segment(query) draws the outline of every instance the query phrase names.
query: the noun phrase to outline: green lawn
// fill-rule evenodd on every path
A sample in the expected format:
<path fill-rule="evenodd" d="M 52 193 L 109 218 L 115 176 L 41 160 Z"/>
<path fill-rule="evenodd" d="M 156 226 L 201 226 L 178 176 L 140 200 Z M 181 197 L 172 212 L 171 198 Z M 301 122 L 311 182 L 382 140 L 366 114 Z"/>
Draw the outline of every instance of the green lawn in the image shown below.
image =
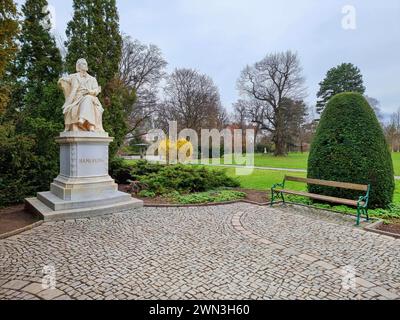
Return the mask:
<path fill-rule="evenodd" d="M 285 175 L 288 175 L 302 177 L 306 177 L 306 173 L 297 173 L 281 171 L 265 170 L 254 170 L 252 174 L 247 176 L 236 176 L 235 169 L 229 168 L 230 169 L 225 169 L 228 175 L 232 177 L 237 177 L 240 182 L 242 187 L 247 189 L 266 190 L 270 190 L 273 184 L 280 183 L 282 182 Z M 303 190 L 305 185 L 303 184 L 287 182 L 288 188 L 294 188 L 294 190 Z"/>
<path fill-rule="evenodd" d="M 307 164 L 309 153 L 291 153 L 286 157 L 275 157 L 270 154 L 254 154 L 254 165 L 257 167 L 263 167 L 295 169 L 300 169 L 307 170 Z M 395 174 L 396 176 L 400 176 L 400 153 L 392 153 L 392 156 Z M 135 163 L 132 160 L 131 163 Z"/>
<path fill-rule="evenodd" d="M 392 153 L 392 158 L 393 162 L 394 170 L 396 176 L 400 176 L 400 153 Z"/>
<path fill-rule="evenodd" d="M 276 157 L 270 154 L 254 154 L 254 165 L 260 167 L 284 168 L 291 169 L 307 169 L 308 153 L 291 153 L 286 157 Z M 399 160 L 400 162 L 400 157 Z"/>
<path fill-rule="evenodd" d="M 291 153 L 286 157 L 275 157 L 269 154 L 255 154 L 254 158 L 255 166 L 258 167 L 284 168 L 291 169 L 307 169 L 307 164 L 309 153 Z M 400 153 L 392 153 L 392 157 L 393 161 L 395 175 L 400 177 Z"/>

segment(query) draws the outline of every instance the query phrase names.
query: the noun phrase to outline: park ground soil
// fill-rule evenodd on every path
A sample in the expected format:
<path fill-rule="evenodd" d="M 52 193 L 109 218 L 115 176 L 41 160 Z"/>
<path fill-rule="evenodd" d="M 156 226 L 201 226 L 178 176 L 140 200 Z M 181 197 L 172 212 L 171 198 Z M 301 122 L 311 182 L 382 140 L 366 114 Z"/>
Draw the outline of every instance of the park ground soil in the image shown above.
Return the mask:
<path fill-rule="evenodd" d="M 269 196 L 266 191 L 260 191 L 248 189 L 236 189 L 239 191 L 246 193 L 246 197 L 245 198 L 246 200 L 254 202 L 263 204 L 269 202 Z"/>
<path fill-rule="evenodd" d="M 23 228 L 32 224 L 40 220 L 38 216 L 31 213 L 25 210 L 23 204 L 19 205 L 0 209 L 0 235 L 16 230 Z"/>
<path fill-rule="evenodd" d="M 378 229 L 382 231 L 388 232 L 400 235 L 400 219 L 396 219 L 394 220 L 390 220 L 388 224 L 384 224 L 380 225 Z"/>

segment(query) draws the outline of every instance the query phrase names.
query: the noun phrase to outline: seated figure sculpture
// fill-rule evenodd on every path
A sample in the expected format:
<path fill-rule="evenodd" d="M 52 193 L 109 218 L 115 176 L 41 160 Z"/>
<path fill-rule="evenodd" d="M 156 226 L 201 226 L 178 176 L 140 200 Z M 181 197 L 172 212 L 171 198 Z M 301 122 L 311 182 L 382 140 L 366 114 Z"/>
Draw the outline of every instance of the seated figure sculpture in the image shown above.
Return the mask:
<path fill-rule="evenodd" d="M 65 131 L 79 131 L 100 132 L 104 132 L 102 124 L 102 115 L 104 110 L 97 96 L 101 91 L 101 87 L 99 87 L 96 78 L 95 78 L 88 74 L 88 65 L 86 59 L 79 59 L 76 64 L 76 69 L 77 73 L 62 77 L 58 82 L 63 90 L 65 97 L 65 103 L 63 107 L 63 110 L 65 122 Z"/>

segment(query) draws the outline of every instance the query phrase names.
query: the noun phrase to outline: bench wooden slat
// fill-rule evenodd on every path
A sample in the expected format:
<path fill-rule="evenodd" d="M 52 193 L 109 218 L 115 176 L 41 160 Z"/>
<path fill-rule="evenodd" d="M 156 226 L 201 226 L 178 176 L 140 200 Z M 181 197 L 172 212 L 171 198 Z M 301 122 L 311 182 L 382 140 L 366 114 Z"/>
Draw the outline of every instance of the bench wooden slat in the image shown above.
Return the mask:
<path fill-rule="evenodd" d="M 287 194 L 302 196 L 311 198 L 317 200 L 325 201 L 330 202 L 347 205 L 352 206 L 357 206 L 358 202 L 354 200 L 339 198 L 327 196 L 298 191 L 287 190 L 283 189 L 278 191 Z M 365 203 L 361 203 L 362 206 Z"/>
<path fill-rule="evenodd" d="M 364 185 L 351 183 L 347 183 L 334 181 L 328 181 L 315 179 L 303 178 L 299 177 L 285 176 L 285 181 L 299 182 L 316 185 L 317 185 L 340 188 L 352 190 L 365 191 L 365 193 L 368 189 L 368 185 Z"/>

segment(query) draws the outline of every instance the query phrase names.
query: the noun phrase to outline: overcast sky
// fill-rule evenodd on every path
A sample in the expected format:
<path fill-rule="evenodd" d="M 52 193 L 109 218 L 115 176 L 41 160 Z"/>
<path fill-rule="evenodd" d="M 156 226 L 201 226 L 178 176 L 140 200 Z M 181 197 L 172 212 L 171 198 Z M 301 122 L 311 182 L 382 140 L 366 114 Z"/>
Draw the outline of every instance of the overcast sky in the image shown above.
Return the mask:
<path fill-rule="evenodd" d="M 385 115 L 395 111 L 400 105 L 400 0 L 325 0 L 172 0 L 117 0 L 120 16 L 121 31 L 146 43 L 153 43 L 159 46 L 169 64 L 169 71 L 179 67 L 188 67 L 196 69 L 211 76 L 219 88 L 224 106 L 230 109 L 232 104 L 238 97 L 236 82 L 243 67 L 262 59 L 266 54 L 289 49 L 299 53 L 307 82 L 308 92 L 307 102 L 311 105 L 315 105 L 318 84 L 324 77 L 328 69 L 343 62 L 352 62 L 361 69 L 367 89 L 367 94 L 378 99 Z M 72 0 L 48 0 L 56 12 L 56 32 L 64 36 L 67 22 L 72 18 Z M 356 30 L 345 30 L 342 26 L 343 13 L 342 8 L 347 5 L 352 5 L 356 10 Z"/>

